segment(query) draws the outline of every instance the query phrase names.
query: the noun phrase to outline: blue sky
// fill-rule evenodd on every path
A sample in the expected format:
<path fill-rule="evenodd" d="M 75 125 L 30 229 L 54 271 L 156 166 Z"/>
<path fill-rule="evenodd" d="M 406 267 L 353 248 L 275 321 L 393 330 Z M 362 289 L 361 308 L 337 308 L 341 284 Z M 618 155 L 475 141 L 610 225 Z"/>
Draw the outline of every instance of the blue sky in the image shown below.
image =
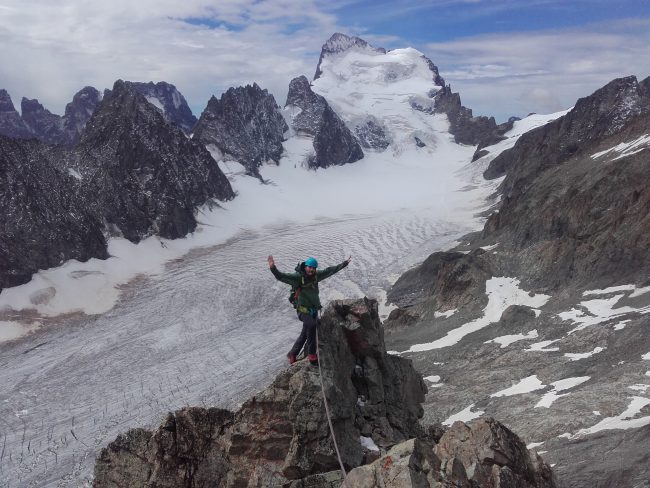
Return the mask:
<path fill-rule="evenodd" d="M 183 92 L 197 117 L 212 94 L 218 96 L 229 87 L 255 82 L 268 89 L 282 106 L 290 79 L 299 75 L 313 76 L 322 44 L 336 31 L 359 36 L 376 46 L 388 48 L 413 47 L 425 53 L 439 68 L 441 74 L 475 114 L 494 115 L 499 122 L 511 115 L 524 116 L 530 112 L 547 113 L 564 109 L 616 77 L 636 74 L 641 80 L 650 74 L 650 1 L 562 0 L 438 0 L 434 1 L 276 0 L 115 0 L 111 2 L 89 2 L 82 0 L 0 0 L 0 63 L 7 68 L 0 75 L 0 87 L 8 90 L 17 107 L 21 97 L 37 98 L 54 113 L 62 113 L 74 93 L 86 85 L 109 89 L 116 79 L 172 82 Z"/>

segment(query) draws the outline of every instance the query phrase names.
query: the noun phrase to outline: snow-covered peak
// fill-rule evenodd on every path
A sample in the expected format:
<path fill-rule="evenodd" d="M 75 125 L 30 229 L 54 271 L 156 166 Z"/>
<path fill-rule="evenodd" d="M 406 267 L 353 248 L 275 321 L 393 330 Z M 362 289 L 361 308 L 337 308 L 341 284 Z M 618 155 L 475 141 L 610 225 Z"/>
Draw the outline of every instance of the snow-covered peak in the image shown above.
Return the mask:
<path fill-rule="evenodd" d="M 352 50 L 361 51 L 372 53 L 385 54 L 385 49 L 381 48 L 375 48 L 362 39 L 354 36 L 350 36 L 340 33 L 335 33 L 323 44 L 314 79 L 318 79 L 323 73 L 321 69 L 321 66 L 325 58 L 336 56 L 339 54 Z"/>
<path fill-rule="evenodd" d="M 434 100 L 430 96 L 442 87 L 433 80 L 440 79 L 432 69 L 433 64 L 418 50 L 411 48 L 398 49 L 386 52 L 373 49 L 353 49 L 340 50 L 336 55 L 327 55 L 322 58 L 319 67 L 321 74 L 313 83 L 313 90 L 324 97 L 348 126 L 356 132 L 365 130 L 369 123 L 381 127 L 388 141 L 396 142 L 400 140 L 414 142 L 416 137 L 427 145 L 436 144 L 431 139 L 432 130 L 431 126 Z M 340 45 L 346 45 L 341 41 Z"/>

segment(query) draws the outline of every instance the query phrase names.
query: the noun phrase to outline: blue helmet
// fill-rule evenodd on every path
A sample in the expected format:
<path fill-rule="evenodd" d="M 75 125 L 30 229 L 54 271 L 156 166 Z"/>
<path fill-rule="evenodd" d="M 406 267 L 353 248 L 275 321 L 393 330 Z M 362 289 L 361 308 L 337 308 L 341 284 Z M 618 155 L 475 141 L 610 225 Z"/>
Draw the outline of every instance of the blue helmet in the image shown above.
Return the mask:
<path fill-rule="evenodd" d="M 316 259 L 312 257 L 310 257 L 305 260 L 305 266 L 310 266 L 308 267 L 316 268 L 318 267 L 318 263 Z"/>

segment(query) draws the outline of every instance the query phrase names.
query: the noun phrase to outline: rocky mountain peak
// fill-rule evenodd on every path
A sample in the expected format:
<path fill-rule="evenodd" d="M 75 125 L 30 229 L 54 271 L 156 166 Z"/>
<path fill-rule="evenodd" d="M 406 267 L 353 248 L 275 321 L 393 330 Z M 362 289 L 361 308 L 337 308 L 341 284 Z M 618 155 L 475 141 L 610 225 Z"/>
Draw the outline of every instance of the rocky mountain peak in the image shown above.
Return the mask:
<path fill-rule="evenodd" d="M 157 83 L 128 82 L 151 103 L 159 109 L 160 109 L 167 120 L 181 128 L 187 135 L 191 132 L 197 122 L 197 118 L 193 115 L 185 98 L 173 84 L 162 81 Z"/>
<path fill-rule="evenodd" d="M 86 86 L 74 95 L 73 100 L 66 105 L 63 123 L 65 134 L 65 139 L 71 144 L 77 142 L 83 129 L 95 110 L 102 98 L 102 94 L 96 89 L 90 86 Z"/>
<path fill-rule="evenodd" d="M 0 89 L 0 112 L 15 112 L 15 108 L 8 92 L 4 89 Z"/>
<path fill-rule="evenodd" d="M 364 40 L 355 36 L 350 36 L 340 33 L 334 33 L 322 46 L 321 52 L 314 79 L 318 79 L 322 74 L 321 68 L 321 64 L 324 58 L 328 56 L 334 55 L 348 51 L 352 49 L 356 49 L 383 54 L 385 54 L 386 50 L 382 48 L 374 48 Z"/>
<path fill-rule="evenodd" d="M 446 82 L 442 76 L 440 76 L 438 67 L 426 56 L 422 55 L 422 57 L 425 61 L 433 74 L 433 80 L 436 85 L 442 87 L 446 86 Z"/>
<path fill-rule="evenodd" d="M 363 158 L 363 151 L 355 138 L 343 121 L 328 104 L 324 97 L 313 92 L 308 80 L 305 76 L 299 76 L 290 82 L 285 109 L 290 119 L 293 130 L 298 134 L 313 136 L 314 155 L 308 159 L 307 164 L 313 168 L 352 163 Z M 293 111 L 297 109 L 297 114 Z"/>
<path fill-rule="evenodd" d="M 58 115 L 52 113 L 43 107 L 37 99 L 29 99 L 22 97 L 21 106 L 22 118 L 30 129 L 32 133 L 36 135 L 39 139 L 45 142 L 55 144 L 61 142 L 63 129 L 62 124 L 62 118 Z"/>
<path fill-rule="evenodd" d="M 16 110 L 9 94 L 5 89 L 0 89 L 0 134 L 14 138 L 29 138 L 33 136 L 31 132 L 20 115 Z"/>
<path fill-rule="evenodd" d="M 219 98 L 211 97 L 194 130 L 194 139 L 208 145 L 213 145 L 223 153 L 229 155 L 246 167 L 247 171 L 251 174 L 257 175 L 259 166 L 269 160 L 279 162 L 283 149 L 284 133 L 288 127 L 272 95 L 255 83 L 244 87 L 230 88 Z"/>
<path fill-rule="evenodd" d="M 195 229 L 194 209 L 212 198 L 223 200 L 232 198 L 234 194 L 228 180 L 202 144 L 187 138 L 179 128 L 167 122 L 161 112 L 151 104 L 129 83 L 118 80 L 104 98 L 90 120 L 74 153 L 74 167 L 83 178 L 92 173 L 89 194 L 95 195 L 91 204 L 116 231 L 135 242 L 148 235 L 155 234 L 170 238 L 181 237 Z"/>

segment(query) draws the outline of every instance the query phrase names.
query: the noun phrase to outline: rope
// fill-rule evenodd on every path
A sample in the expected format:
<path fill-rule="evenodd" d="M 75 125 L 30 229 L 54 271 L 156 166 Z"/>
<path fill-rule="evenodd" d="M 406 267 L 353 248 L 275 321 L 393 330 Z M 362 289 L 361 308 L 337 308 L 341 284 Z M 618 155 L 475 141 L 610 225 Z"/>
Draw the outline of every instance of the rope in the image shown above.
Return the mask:
<path fill-rule="evenodd" d="M 316 338 L 317 360 L 319 372 L 319 376 L 327 418 L 331 435 L 343 477 L 345 480 L 346 473 L 341 457 L 334 432 L 332 421 L 326 396 L 322 373 L 321 369 L 320 358 L 321 357 L 319 349 L 318 330 L 318 326 L 316 329 Z"/>

